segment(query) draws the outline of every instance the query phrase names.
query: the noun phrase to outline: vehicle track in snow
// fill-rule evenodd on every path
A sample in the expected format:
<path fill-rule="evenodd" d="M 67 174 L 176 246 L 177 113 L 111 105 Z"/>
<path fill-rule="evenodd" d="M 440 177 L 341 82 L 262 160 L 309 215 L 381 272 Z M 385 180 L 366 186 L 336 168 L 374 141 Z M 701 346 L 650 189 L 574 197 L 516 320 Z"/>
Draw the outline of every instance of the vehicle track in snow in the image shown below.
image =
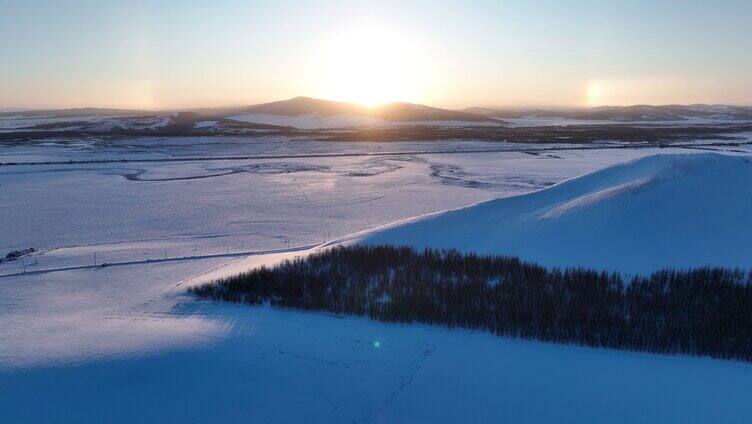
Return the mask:
<path fill-rule="evenodd" d="M 248 251 L 201 255 L 186 256 L 154 259 L 103 263 L 98 265 L 87 265 L 63 267 L 4 274 L 0 274 L 0 278 L 18 277 L 32 275 L 46 274 L 55 272 L 88 269 L 97 269 L 120 266 L 125 266 L 147 264 L 154 264 L 198 260 L 239 257 L 250 256 L 296 252 L 308 250 L 325 245 L 325 243 L 302 246 L 293 248 L 267 250 L 261 251 Z"/>
<path fill-rule="evenodd" d="M 737 147 L 752 144 L 748 142 L 724 142 L 700 144 L 690 142 L 665 144 L 657 143 L 633 144 L 626 143 L 617 145 L 609 144 L 600 144 L 569 146 L 551 145 L 540 144 L 529 148 L 509 148 L 463 149 L 410 150 L 399 151 L 324 153 L 309 153 L 276 155 L 272 154 L 262 155 L 204 156 L 171 157 L 167 158 L 144 158 L 132 159 L 122 158 L 56 161 L 0 162 L 0 166 L 55 165 L 77 165 L 123 163 L 152 163 L 175 162 L 198 162 L 252 160 L 323 158 L 395 156 L 429 155 L 518 152 L 538 155 L 543 153 L 561 151 L 605 150 L 612 149 L 633 149 L 663 147 L 705 150 L 716 150 L 712 148 Z"/>

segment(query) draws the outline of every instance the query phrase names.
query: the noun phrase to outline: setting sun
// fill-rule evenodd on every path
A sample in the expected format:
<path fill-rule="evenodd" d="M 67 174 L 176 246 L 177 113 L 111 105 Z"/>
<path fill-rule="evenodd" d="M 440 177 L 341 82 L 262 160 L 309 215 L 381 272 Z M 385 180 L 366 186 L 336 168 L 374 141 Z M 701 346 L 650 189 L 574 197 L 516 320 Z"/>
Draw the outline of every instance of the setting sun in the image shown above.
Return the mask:
<path fill-rule="evenodd" d="M 374 106 L 394 101 L 417 101 L 421 96 L 421 86 L 422 62 L 420 56 L 420 51 L 411 38 L 391 29 L 372 26 L 363 26 L 337 32 L 324 39 L 313 61 L 315 67 L 313 89 L 317 96 L 337 100 L 354 102 L 367 106 Z"/>

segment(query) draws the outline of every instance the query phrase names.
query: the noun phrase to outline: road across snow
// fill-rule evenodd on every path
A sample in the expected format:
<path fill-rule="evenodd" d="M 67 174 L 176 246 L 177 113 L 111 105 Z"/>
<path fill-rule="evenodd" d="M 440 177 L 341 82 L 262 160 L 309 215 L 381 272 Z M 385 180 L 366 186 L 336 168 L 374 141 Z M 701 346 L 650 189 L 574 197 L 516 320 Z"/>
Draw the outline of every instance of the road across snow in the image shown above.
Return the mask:
<path fill-rule="evenodd" d="M 293 252 L 301 252 L 311 250 L 317 247 L 317 245 L 309 245 L 296 248 L 284 249 L 278 249 L 262 251 L 247 251 L 197 255 L 171 257 L 115 262 L 108 262 L 90 265 L 84 265 L 54 268 L 32 269 L 26 271 L 4 274 L 0 274 L 0 278 L 5 278 L 20 277 L 58 272 L 91 269 L 150 264 L 156 264 L 172 262 L 194 261 L 201 260 L 223 258 L 245 258 L 250 256 L 275 254 Z"/>

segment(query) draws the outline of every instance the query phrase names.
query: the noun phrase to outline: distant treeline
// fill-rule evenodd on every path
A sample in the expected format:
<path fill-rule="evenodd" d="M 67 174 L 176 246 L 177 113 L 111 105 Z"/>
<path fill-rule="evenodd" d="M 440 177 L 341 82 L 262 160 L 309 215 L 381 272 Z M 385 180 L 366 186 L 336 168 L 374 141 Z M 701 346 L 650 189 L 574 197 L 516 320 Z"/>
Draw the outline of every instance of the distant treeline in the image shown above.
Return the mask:
<path fill-rule="evenodd" d="M 381 321 L 409 323 L 416 322 L 489 331 L 499 335 L 537 340 L 668 354 L 685 354 L 752 361 L 752 273 L 720 268 L 701 268 L 685 271 L 663 270 L 646 277 L 639 276 L 626 280 L 619 274 L 582 269 L 549 269 L 511 257 L 465 254 L 450 250 L 427 250 L 419 252 L 407 247 L 377 246 L 351 246 L 334 248 L 270 268 L 261 268 L 188 289 L 191 293 L 201 298 L 256 304 L 266 302 L 279 307 L 368 316 Z"/>

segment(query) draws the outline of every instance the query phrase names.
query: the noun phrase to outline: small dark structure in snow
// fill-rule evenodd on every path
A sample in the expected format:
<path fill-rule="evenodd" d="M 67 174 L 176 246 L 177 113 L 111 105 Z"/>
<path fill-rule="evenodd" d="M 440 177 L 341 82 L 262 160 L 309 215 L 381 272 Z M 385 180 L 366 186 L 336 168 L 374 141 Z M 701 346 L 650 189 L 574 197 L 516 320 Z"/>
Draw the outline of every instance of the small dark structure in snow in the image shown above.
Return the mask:
<path fill-rule="evenodd" d="M 13 261 L 30 254 L 36 251 L 36 249 L 32 248 L 28 248 L 28 249 L 16 251 L 12 251 L 7 254 L 4 259 L 6 261 Z"/>

